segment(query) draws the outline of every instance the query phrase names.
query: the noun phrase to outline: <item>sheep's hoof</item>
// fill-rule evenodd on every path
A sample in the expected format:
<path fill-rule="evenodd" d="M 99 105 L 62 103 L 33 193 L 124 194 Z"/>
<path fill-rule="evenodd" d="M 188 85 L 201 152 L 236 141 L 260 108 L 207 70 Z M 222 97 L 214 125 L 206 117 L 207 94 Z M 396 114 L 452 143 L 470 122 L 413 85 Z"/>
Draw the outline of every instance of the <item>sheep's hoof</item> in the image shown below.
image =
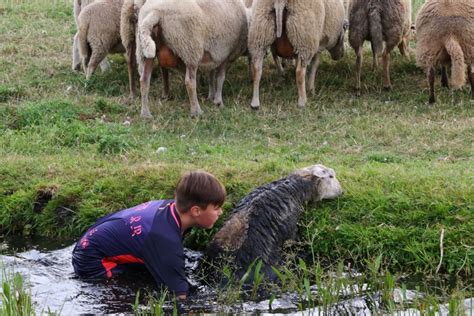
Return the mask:
<path fill-rule="evenodd" d="M 360 89 L 356 89 L 355 93 L 356 97 L 360 97 L 361 96 L 361 92 Z"/>
<path fill-rule="evenodd" d="M 149 120 L 153 119 L 153 117 L 149 111 L 142 111 L 140 116 L 142 119 Z"/>
<path fill-rule="evenodd" d="M 434 97 L 430 97 L 429 100 L 429 104 L 433 104 L 436 103 L 436 98 Z"/>
<path fill-rule="evenodd" d="M 76 64 L 72 66 L 72 70 L 78 72 L 80 71 L 81 66 L 80 62 L 79 64 Z"/>
<path fill-rule="evenodd" d="M 219 108 L 220 108 L 224 107 L 223 100 L 214 100 L 213 102 L 215 105 L 216 106 Z"/>
<path fill-rule="evenodd" d="M 384 91 L 391 91 L 392 90 L 392 86 L 390 85 L 386 86 L 383 87 Z"/>
<path fill-rule="evenodd" d="M 191 112 L 191 116 L 192 118 L 196 118 L 203 114 L 203 111 L 200 109 L 196 109 L 198 110 L 192 110 Z"/>
<path fill-rule="evenodd" d="M 251 108 L 255 110 L 259 109 L 260 105 L 260 102 L 258 101 L 252 101 L 250 105 Z"/>

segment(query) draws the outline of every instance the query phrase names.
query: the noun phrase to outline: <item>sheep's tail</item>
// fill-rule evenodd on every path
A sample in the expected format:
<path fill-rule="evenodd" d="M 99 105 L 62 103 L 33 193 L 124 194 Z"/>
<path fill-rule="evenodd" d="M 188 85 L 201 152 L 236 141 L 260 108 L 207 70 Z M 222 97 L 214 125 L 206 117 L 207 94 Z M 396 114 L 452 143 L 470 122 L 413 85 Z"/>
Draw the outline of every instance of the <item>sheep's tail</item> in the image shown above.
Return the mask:
<path fill-rule="evenodd" d="M 156 54 L 156 45 L 151 35 L 153 28 L 158 24 L 160 20 L 160 16 L 152 13 L 147 15 L 141 22 L 138 27 L 138 33 L 137 31 L 138 39 L 138 45 L 140 46 L 142 54 L 146 58 L 154 58 Z"/>
<path fill-rule="evenodd" d="M 383 46 L 383 34 L 382 19 L 380 10 L 376 8 L 369 6 L 369 29 L 371 40 L 372 48 L 374 54 L 378 55 L 382 52 Z"/>
<path fill-rule="evenodd" d="M 446 50 L 450 56 L 452 65 L 451 82 L 453 89 L 460 89 L 464 84 L 466 79 L 465 76 L 465 63 L 464 54 L 460 45 L 456 39 L 451 36 L 445 41 L 444 45 Z"/>
<path fill-rule="evenodd" d="M 128 50 L 135 41 L 135 32 L 137 20 L 136 12 L 134 4 L 134 0 L 125 0 L 122 6 L 121 11 L 120 33 L 123 46 Z"/>
<path fill-rule="evenodd" d="M 84 67 L 88 65 L 91 54 L 91 49 L 89 44 L 87 40 L 88 30 L 89 26 L 89 22 L 88 15 L 86 16 L 80 15 L 78 18 L 78 33 L 79 51 L 81 58 L 83 61 Z"/>
<path fill-rule="evenodd" d="M 275 10 L 276 24 L 276 28 L 277 38 L 279 38 L 282 36 L 283 28 L 283 14 L 286 3 L 286 0 L 276 0 L 274 6 Z"/>

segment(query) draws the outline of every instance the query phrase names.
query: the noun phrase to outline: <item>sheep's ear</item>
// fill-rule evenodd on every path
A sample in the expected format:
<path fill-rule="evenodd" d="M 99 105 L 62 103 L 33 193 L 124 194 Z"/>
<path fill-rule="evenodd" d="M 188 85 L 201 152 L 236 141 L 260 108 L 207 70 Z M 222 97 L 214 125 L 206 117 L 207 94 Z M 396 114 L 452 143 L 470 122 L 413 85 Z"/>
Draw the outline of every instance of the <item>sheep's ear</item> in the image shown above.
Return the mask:
<path fill-rule="evenodd" d="M 329 173 L 326 167 L 322 165 L 318 164 L 319 165 L 315 165 L 297 170 L 293 173 L 303 177 L 307 177 L 311 178 L 312 177 L 323 178 L 329 176 Z"/>
<path fill-rule="evenodd" d="M 319 178 L 323 178 L 328 176 L 328 172 L 326 168 L 321 165 L 315 165 L 312 169 L 312 174 L 317 177 Z"/>

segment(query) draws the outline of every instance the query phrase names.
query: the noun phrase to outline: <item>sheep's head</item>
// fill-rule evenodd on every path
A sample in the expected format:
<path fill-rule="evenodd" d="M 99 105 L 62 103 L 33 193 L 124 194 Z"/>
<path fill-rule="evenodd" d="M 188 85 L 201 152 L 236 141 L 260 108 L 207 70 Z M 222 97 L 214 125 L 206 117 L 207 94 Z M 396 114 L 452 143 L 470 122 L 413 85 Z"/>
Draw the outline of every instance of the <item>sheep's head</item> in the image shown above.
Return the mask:
<path fill-rule="evenodd" d="M 308 167 L 296 170 L 294 173 L 295 174 L 305 178 L 311 179 L 315 186 L 315 199 L 318 200 L 329 199 L 333 199 L 341 195 L 343 191 L 339 182 L 336 177 L 335 171 L 320 164 L 316 164 Z"/>

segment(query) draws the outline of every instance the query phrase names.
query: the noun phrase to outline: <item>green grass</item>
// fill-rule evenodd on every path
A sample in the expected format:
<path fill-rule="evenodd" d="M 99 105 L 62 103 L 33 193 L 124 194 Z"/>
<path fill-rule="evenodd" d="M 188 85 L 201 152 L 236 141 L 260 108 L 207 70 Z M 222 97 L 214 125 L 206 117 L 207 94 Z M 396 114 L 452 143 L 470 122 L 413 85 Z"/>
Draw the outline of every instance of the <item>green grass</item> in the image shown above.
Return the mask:
<path fill-rule="evenodd" d="M 403 59 L 397 51 L 393 53 L 391 72 L 393 91 L 382 91 L 381 68 L 372 73 L 369 45 L 364 58 L 361 98 L 354 97 L 354 52 L 348 47 L 346 56 L 339 62 L 333 61 L 324 53 L 318 75 L 316 95 L 310 96 L 306 108 L 296 106 L 297 94 L 293 69 L 280 78 L 269 58 L 265 64 L 261 88 L 261 110 L 250 111 L 251 88 L 245 58 L 239 60 L 229 69 L 224 86 L 224 109 L 218 109 L 203 99 L 207 94 L 207 80 L 200 80 L 199 89 L 201 105 L 205 114 L 192 120 L 182 74 L 172 73 L 172 99 L 159 102 L 161 83 L 158 74 L 153 77 L 151 90 L 152 122 L 139 119 L 139 100 L 127 105 L 127 72 L 123 56 L 112 56 L 112 70 L 105 73 L 97 72 L 88 83 L 82 74 L 70 70 L 72 37 L 75 31 L 71 2 L 1 2 L 0 7 L 0 207 L 0 232 L 13 234 L 77 237 L 101 215 L 148 200 L 171 197 L 177 180 L 182 171 L 199 168 L 210 171 L 223 181 L 229 194 L 225 207 L 226 212 L 253 188 L 284 176 L 295 169 L 320 162 L 335 169 L 346 193 L 337 200 L 308 207 L 300 228 L 300 236 L 309 236 L 306 249 L 313 247 L 316 259 L 325 263 L 344 261 L 362 265 L 383 253 L 382 264 L 392 271 L 433 273 L 440 261 L 440 231 L 445 228 L 441 272 L 472 275 L 474 228 L 473 158 L 474 108 L 466 88 L 459 102 L 453 103 L 450 92 L 437 86 L 438 103 L 428 106 L 428 90 L 425 75 L 415 64 L 414 57 Z M 223 218 L 212 231 L 194 230 L 186 241 L 187 246 L 201 250 L 222 223 Z M 167 151 L 157 154 L 158 147 L 166 147 Z"/>

